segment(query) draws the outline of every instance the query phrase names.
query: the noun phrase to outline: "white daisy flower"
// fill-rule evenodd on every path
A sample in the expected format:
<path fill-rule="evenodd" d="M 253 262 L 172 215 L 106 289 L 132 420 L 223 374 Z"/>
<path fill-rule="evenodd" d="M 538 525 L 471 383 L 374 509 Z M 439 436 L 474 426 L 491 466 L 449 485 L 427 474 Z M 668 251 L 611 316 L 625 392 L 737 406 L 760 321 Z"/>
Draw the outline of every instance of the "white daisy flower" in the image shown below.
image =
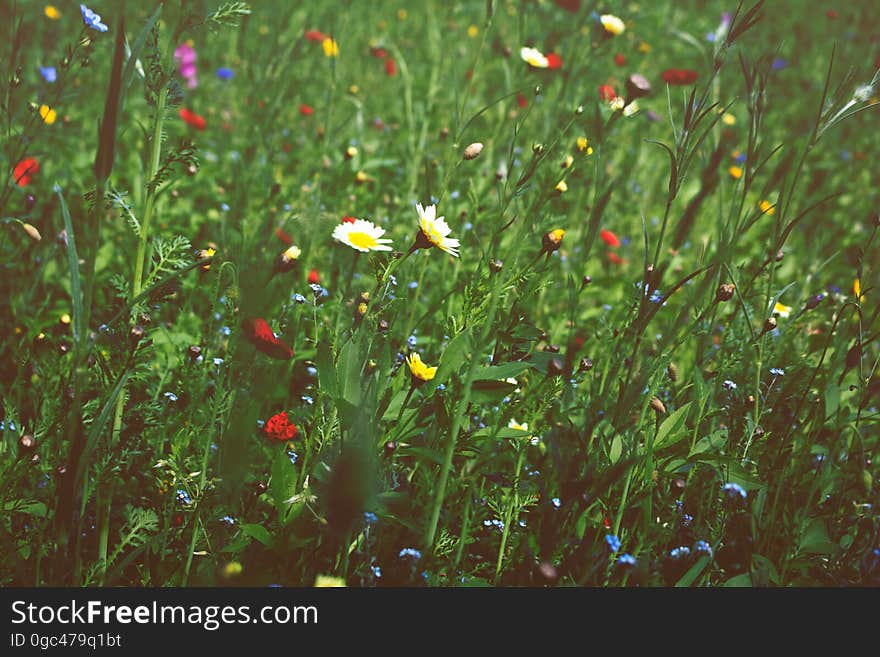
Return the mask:
<path fill-rule="evenodd" d="M 335 227 L 332 237 L 338 241 L 351 247 L 361 252 L 378 251 L 391 251 L 391 239 L 379 239 L 386 231 L 380 227 L 376 226 L 373 222 L 361 219 L 355 219 L 351 221 L 345 221 Z"/>
<path fill-rule="evenodd" d="M 451 231 L 443 216 L 437 217 L 435 204 L 423 208 L 421 204 L 417 204 L 416 208 L 419 216 L 419 232 L 416 237 L 416 243 L 412 249 L 436 247 L 455 257 L 459 257 L 458 249 L 461 242 L 457 239 L 447 237 Z"/>
<path fill-rule="evenodd" d="M 531 66 L 537 68 L 546 68 L 550 65 L 547 57 L 537 49 L 528 47 L 522 47 L 520 53 L 521 58 Z"/>

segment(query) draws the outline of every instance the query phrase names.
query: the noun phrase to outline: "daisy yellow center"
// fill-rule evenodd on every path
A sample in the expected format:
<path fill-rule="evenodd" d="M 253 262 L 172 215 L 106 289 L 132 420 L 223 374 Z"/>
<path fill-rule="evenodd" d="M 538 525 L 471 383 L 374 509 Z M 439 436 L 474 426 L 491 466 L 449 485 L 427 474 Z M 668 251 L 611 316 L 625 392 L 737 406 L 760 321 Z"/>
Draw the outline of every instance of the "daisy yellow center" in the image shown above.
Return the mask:
<path fill-rule="evenodd" d="M 441 246 L 443 239 L 443 237 L 435 227 L 433 224 L 429 224 L 423 228 L 423 232 L 425 236 L 430 242 L 436 246 Z"/>
<path fill-rule="evenodd" d="M 378 243 L 375 237 L 367 233 L 361 232 L 350 232 L 348 236 L 350 243 L 356 247 L 364 249 L 371 249 L 376 247 Z"/>

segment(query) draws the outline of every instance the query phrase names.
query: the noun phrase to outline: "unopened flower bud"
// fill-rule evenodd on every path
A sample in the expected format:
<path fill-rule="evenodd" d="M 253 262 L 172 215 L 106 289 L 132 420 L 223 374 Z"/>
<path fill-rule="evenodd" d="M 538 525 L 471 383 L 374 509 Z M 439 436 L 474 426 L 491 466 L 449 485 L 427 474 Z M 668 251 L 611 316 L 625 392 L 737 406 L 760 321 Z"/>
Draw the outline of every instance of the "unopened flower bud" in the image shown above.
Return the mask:
<path fill-rule="evenodd" d="M 302 251 L 297 245 L 292 245 L 283 252 L 277 257 L 275 264 L 275 272 L 284 273 L 290 271 L 296 266 Z"/>
<path fill-rule="evenodd" d="M 544 148 L 542 144 L 540 143 L 535 143 L 532 147 L 533 154 L 538 155 L 539 155 L 543 152 Z"/>
<path fill-rule="evenodd" d="M 776 318 L 771 316 L 766 320 L 764 324 L 763 331 L 765 333 L 773 331 L 777 326 L 777 322 Z"/>
<path fill-rule="evenodd" d="M 650 402 L 650 405 L 657 415 L 665 414 L 666 410 L 665 406 L 661 400 L 657 397 L 653 397 Z"/>
<path fill-rule="evenodd" d="M 363 291 L 365 292 L 360 293 L 357 299 L 359 303 L 368 303 L 370 299 L 370 293 L 367 291 Z"/>
<path fill-rule="evenodd" d="M 565 232 L 563 229 L 555 229 L 545 234 L 542 239 L 542 253 L 551 253 L 559 249 L 561 245 Z"/>
<path fill-rule="evenodd" d="M 678 378 L 678 370 L 676 364 L 670 363 L 667 368 L 667 375 L 672 382 L 676 382 Z"/>
<path fill-rule="evenodd" d="M 825 297 L 822 293 L 809 298 L 805 305 L 805 310 L 813 310 L 822 302 Z"/>
<path fill-rule="evenodd" d="M 587 357 L 581 359 L 579 367 L 579 371 L 583 372 L 590 371 L 593 367 L 593 363 L 591 359 Z"/>
<path fill-rule="evenodd" d="M 41 235 L 36 227 L 35 227 L 29 223 L 22 223 L 22 227 L 29 237 L 36 242 L 42 241 Z"/>
<path fill-rule="evenodd" d="M 548 376 L 561 376 L 564 372 L 564 365 L 562 361 L 557 358 L 553 358 L 548 364 L 547 371 Z"/>
<path fill-rule="evenodd" d="M 371 359 L 366 363 L 364 374 L 368 376 L 373 374 L 377 368 L 377 364 L 375 360 Z"/>
<path fill-rule="evenodd" d="M 136 347 L 144 337 L 145 333 L 144 329 L 139 325 L 135 325 L 130 329 L 129 334 L 129 339 L 133 347 Z"/>
<path fill-rule="evenodd" d="M 502 261 L 495 259 L 491 259 L 489 262 L 489 268 L 492 273 L 497 273 L 501 271 L 503 266 Z"/>
<path fill-rule="evenodd" d="M 388 321 L 384 319 L 380 319 L 377 324 L 377 328 L 379 332 L 387 332 L 389 329 L 389 325 Z"/>
<path fill-rule="evenodd" d="M 478 157 L 483 149 L 484 145 L 479 142 L 475 142 L 470 144 L 464 149 L 463 156 L 464 160 L 472 160 Z"/>
<path fill-rule="evenodd" d="M 723 283 L 718 287 L 716 294 L 716 302 L 724 302 L 729 300 L 733 297 L 735 289 L 735 285 L 731 283 Z"/>
<path fill-rule="evenodd" d="M 21 452 L 32 452 L 36 446 L 36 442 L 33 436 L 29 434 L 24 434 L 19 440 L 19 447 Z"/>
<path fill-rule="evenodd" d="M 192 362 L 196 362 L 200 355 L 201 355 L 202 349 L 199 345 L 191 345 L 188 349 L 188 356 Z"/>
<path fill-rule="evenodd" d="M 630 75 L 626 82 L 626 88 L 627 94 L 626 105 L 637 99 L 651 94 L 651 86 L 649 81 L 641 74 L 635 73 Z"/>

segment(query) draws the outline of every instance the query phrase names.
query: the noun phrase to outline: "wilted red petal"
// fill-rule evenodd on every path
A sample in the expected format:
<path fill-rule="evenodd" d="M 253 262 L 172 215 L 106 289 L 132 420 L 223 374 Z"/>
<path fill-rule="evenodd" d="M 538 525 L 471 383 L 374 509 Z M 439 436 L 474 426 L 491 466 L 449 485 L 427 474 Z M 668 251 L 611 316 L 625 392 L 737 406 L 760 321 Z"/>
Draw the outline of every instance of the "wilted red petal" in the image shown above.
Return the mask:
<path fill-rule="evenodd" d="M 305 37 L 308 41 L 317 42 L 323 42 L 326 37 L 321 31 L 317 30 L 309 30 L 305 32 Z"/>
<path fill-rule="evenodd" d="M 612 231 L 606 229 L 600 230 L 600 237 L 605 244 L 612 247 L 618 247 L 622 244 L 619 239 Z"/>
<path fill-rule="evenodd" d="M 613 263 L 619 265 L 624 263 L 624 260 L 616 253 L 612 251 L 608 251 L 607 256 L 608 260 Z"/>
<path fill-rule="evenodd" d="M 397 71 L 396 63 L 393 59 L 389 57 L 389 58 L 385 60 L 385 70 L 387 75 L 392 77 L 396 75 Z"/>
<path fill-rule="evenodd" d="M 618 66 L 625 66 L 627 62 L 626 58 L 623 54 L 619 53 L 617 53 L 614 57 L 615 64 Z"/>
<path fill-rule="evenodd" d="M 319 284 L 319 272 L 315 269 L 311 269 L 308 275 L 308 282 L 311 284 Z"/>
<path fill-rule="evenodd" d="M 197 130 L 205 130 L 206 126 L 206 121 L 204 117 L 186 108 L 182 108 L 179 113 L 180 118 L 186 123 Z"/>
<path fill-rule="evenodd" d="M 558 54 L 552 53 L 548 53 L 546 57 L 549 69 L 557 69 L 561 68 L 562 64 L 562 58 Z"/>
<path fill-rule="evenodd" d="M 292 244 L 292 237 L 284 231 L 283 231 L 281 227 L 277 227 L 275 231 L 275 235 L 280 241 L 286 245 Z"/>
<path fill-rule="evenodd" d="M 287 344 L 275 337 L 267 322 L 261 318 L 248 318 L 242 321 L 242 326 L 245 336 L 257 349 L 273 358 L 283 360 L 288 360 L 293 357 L 294 352 Z"/>
<path fill-rule="evenodd" d="M 616 92 L 612 86 L 608 85 L 601 85 L 599 88 L 599 95 L 602 100 L 607 101 L 611 101 L 617 96 Z"/>
<path fill-rule="evenodd" d="M 689 85 L 694 83 L 697 79 L 698 75 L 697 71 L 689 69 L 673 69 L 666 69 L 661 75 L 661 78 L 670 85 Z"/>
<path fill-rule="evenodd" d="M 522 93 L 518 93 L 516 99 L 518 104 L 520 108 L 524 108 L 523 109 L 527 107 L 528 103 L 526 96 Z"/>
<path fill-rule="evenodd" d="M 387 51 L 383 48 L 375 47 L 371 48 L 371 52 L 374 57 L 378 58 L 383 59 L 387 56 Z"/>
<path fill-rule="evenodd" d="M 20 160 L 14 169 L 14 180 L 19 186 L 23 187 L 29 184 L 33 175 L 35 175 L 39 170 L 39 162 L 34 158 L 28 157 Z"/>

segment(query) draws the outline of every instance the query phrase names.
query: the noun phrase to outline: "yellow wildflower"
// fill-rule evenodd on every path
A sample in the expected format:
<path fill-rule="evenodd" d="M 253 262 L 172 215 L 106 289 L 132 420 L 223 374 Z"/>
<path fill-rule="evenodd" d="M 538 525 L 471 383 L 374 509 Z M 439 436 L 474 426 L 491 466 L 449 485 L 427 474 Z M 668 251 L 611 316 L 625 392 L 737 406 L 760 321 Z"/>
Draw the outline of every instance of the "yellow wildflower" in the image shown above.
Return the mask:
<path fill-rule="evenodd" d="M 405 359 L 409 367 L 414 385 L 420 385 L 430 381 L 435 377 L 438 367 L 430 367 L 424 363 L 418 353 L 413 353 Z"/>
<path fill-rule="evenodd" d="M 323 40 L 322 45 L 326 57 L 339 57 L 339 48 L 336 40 L 330 37 L 328 37 Z"/>

